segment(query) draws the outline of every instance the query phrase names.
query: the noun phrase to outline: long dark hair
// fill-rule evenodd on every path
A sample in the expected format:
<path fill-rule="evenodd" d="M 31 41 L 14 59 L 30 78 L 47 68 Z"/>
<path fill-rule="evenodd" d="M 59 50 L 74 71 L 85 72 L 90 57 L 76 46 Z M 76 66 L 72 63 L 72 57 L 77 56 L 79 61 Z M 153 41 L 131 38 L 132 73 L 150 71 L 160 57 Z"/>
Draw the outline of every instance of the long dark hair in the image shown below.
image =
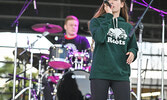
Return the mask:
<path fill-rule="evenodd" d="M 126 0 L 121 0 L 122 3 L 124 3 L 124 5 L 121 9 L 120 14 L 120 16 L 124 18 L 126 22 L 130 22 L 129 21 L 128 8 L 126 2 Z M 93 18 L 96 18 L 106 13 L 105 9 L 104 8 L 104 3 L 102 3 L 102 4 L 94 15 Z M 94 49 L 93 45 L 95 41 L 92 39 L 91 48 L 92 52 Z M 91 22 L 88 22 L 88 28 L 90 23 Z"/>
<path fill-rule="evenodd" d="M 128 12 L 128 8 L 126 2 L 125 1 L 127 0 L 121 0 L 122 4 L 123 2 L 124 4 L 123 8 L 121 8 L 120 15 L 122 17 L 126 20 L 127 23 L 129 19 Z M 96 18 L 106 13 L 104 9 L 104 3 L 102 3 L 102 4 L 94 15 L 93 18 Z"/>

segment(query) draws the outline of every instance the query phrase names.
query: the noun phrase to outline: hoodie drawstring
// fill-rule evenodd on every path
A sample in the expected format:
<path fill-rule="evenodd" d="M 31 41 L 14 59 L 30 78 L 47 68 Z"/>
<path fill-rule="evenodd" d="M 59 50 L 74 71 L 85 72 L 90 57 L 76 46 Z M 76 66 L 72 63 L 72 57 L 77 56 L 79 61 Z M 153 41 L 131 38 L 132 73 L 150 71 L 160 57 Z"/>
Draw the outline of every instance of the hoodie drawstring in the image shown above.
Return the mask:
<path fill-rule="evenodd" d="M 118 18 L 116 18 L 111 19 L 113 20 L 113 24 L 114 28 L 118 28 Z M 116 23 L 115 20 L 115 19 L 116 19 Z"/>

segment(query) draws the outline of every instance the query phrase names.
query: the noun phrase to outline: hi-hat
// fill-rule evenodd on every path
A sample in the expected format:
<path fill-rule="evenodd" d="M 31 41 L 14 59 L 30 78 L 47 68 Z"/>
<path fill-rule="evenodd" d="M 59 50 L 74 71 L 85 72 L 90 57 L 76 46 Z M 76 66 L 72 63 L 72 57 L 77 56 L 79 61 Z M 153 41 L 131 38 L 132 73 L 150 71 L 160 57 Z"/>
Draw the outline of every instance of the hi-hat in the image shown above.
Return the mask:
<path fill-rule="evenodd" d="M 63 30 L 61 26 L 47 23 L 45 24 L 36 24 L 32 26 L 32 29 L 35 31 L 40 32 L 44 33 L 42 32 L 56 33 L 62 32 L 62 30 Z"/>
<path fill-rule="evenodd" d="M 31 52 L 28 51 L 23 48 L 17 48 L 17 58 L 21 61 L 25 61 L 26 64 L 30 64 L 31 62 L 30 63 L 31 59 L 30 61 L 31 57 Z M 42 59 L 41 65 L 42 63 L 43 65 L 46 64 L 46 60 L 49 60 L 49 55 L 44 53 L 33 53 L 33 67 L 34 67 L 38 69 L 39 64 L 39 60 Z M 15 54 L 15 49 L 13 52 L 14 56 Z"/>
<path fill-rule="evenodd" d="M 29 60 L 31 53 L 23 48 L 17 48 L 17 58 L 22 61 L 25 60 L 27 62 L 29 62 Z M 13 52 L 14 56 L 15 54 L 15 49 Z"/>

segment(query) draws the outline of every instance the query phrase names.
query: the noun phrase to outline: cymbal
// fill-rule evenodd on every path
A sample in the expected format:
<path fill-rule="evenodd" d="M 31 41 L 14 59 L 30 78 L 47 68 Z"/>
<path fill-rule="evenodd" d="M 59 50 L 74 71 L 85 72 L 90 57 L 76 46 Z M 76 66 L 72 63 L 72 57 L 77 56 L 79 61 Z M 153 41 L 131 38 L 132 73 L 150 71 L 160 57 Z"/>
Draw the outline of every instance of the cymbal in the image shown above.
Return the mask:
<path fill-rule="evenodd" d="M 31 54 L 32 53 L 28 51 L 23 48 L 17 48 L 17 58 L 22 61 L 25 60 L 27 64 L 30 63 Z M 33 66 L 36 62 L 38 66 L 38 64 L 40 59 L 43 58 L 48 60 L 49 58 L 48 59 L 49 55 L 48 54 L 40 53 L 33 53 Z M 15 49 L 13 52 L 14 56 L 15 54 Z"/>
<path fill-rule="evenodd" d="M 42 24 L 36 24 L 32 26 L 32 29 L 35 31 L 40 32 L 44 33 L 42 32 L 56 33 L 62 32 L 63 30 L 61 26 L 47 23 L 46 24 L 40 23 Z"/>

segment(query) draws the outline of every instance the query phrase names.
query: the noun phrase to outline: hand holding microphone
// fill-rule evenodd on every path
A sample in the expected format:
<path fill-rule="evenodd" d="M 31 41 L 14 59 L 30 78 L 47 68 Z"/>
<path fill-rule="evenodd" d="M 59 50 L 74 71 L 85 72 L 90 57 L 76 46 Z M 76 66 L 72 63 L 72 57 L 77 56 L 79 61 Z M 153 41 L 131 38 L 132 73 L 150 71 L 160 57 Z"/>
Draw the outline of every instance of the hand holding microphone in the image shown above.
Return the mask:
<path fill-rule="evenodd" d="M 112 15 L 112 4 L 109 3 L 108 0 L 104 0 L 103 3 L 104 1 L 104 8 L 106 12 L 107 13 L 111 13 Z"/>
<path fill-rule="evenodd" d="M 105 4 L 111 8 L 112 4 L 109 3 L 108 0 L 104 0 L 104 4 Z"/>

